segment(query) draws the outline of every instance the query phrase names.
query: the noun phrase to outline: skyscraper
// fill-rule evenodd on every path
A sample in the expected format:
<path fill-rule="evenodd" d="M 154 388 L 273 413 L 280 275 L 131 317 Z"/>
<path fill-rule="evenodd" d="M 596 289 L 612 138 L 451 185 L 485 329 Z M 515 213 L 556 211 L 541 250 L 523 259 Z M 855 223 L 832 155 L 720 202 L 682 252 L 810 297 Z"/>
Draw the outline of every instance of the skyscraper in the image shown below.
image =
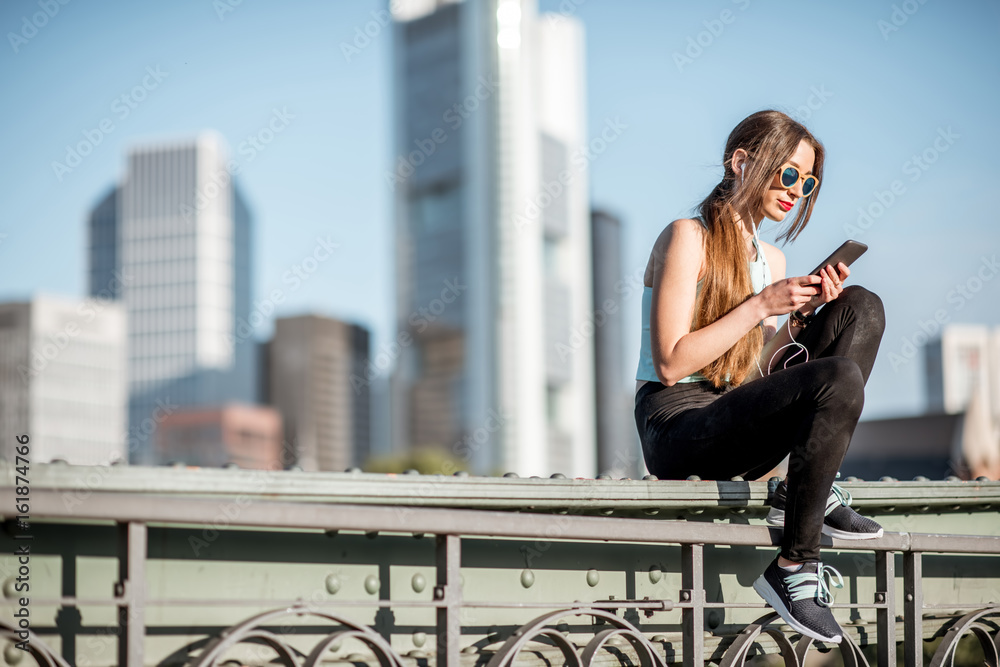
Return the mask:
<path fill-rule="evenodd" d="M 57 458 L 79 465 L 106 465 L 127 458 L 122 436 L 126 422 L 126 332 L 125 315 L 120 304 L 102 300 L 78 300 L 39 295 L 28 302 L 0 304 L 0 436 L 3 444 L 0 453 L 9 461 L 14 461 L 16 436 L 28 434 L 31 462 L 47 462 Z"/>
<path fill-rule="evenodd" d="M 369 332 L 363 327 L 322 316 L 306 315 L 280 319 L 276 320 L 274 337 L 268 346 L 268 399 L 283 415 L 285 444 L 293 450 L 285 456 L 288 462 L 295 462 L 307 471 L 342 471 L 352 465 L 362 465 L 368 457 L 370 449 L 370 393 L 364 367 L 369 357 Z"/>
<path fill-rule="evenodd" d="M 584 113 L 583 32 L 579 21 L 563 17 L 538 17 L 534 0 L 491 0 L 460 2 L 405 0 L 391 4 L 394 18 L 395 161 L 384 180 L 395 195 L 397 235 L 397 314 L 400 344 L 393 386 L 394 439 L 397 450 L 426 446 L 442 448 L 482 473 L 510 469 L 521 474 L 593 475 L 595 467 L 594 370 L 587 179 L 586 123 Z"/>
<path fill-rule="evenodd" d="M 597 421 L 597 468 L 599 472 L 637 477 L 642 469 L 642 452 L 633 417 L 633 388 L 625 384 L 623 326 L 620 287 L 622 279 L 622 227 L 619 219 L 605 210 L 593 210 L 591 214 L 591 244 L 593 255 L 593 291 L 595 378 L 595 409 Z"/>
<path fill-rule="evenodd" d="M 114 294 L 125 303 L 129 330 L 129 450 L 134 461 L 151 463 L 155 429 L 164 404 L 180 406 L 214 406 L 232 401 L 252 402 L 255 397 L 255 344 L 237 334 L 239 322 L 248 320 L 250 308 L 250 219 L 248 209 L 233 182 L 234 163 L 229 161 L 224 141 L 215 133 L 203 133 L 193 140 L 133 147 L 128 156 L 128 167 L 122 183 L 96 206 L 90 217 L 89 273 L 91 294 L 99 294 L 113 284 Z"/>

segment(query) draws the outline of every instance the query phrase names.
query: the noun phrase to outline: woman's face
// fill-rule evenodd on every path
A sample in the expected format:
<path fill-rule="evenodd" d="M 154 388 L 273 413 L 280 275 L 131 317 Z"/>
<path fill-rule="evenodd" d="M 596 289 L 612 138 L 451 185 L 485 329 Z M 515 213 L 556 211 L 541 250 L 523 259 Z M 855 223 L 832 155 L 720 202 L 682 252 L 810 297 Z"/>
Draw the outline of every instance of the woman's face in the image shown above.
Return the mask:
<path fill-rule="evenodd" d="M 771 181 L 769 188 L 765 191 L 760 213 L 773 221 L 781 222 L 799 200 L 803 199 L 802 192 L 803 181 L 801 177 L 791 188 L 784 187 L 780 181 L 779 173 L 776 171 Z M 801 140 L 796 150 L 787 162 L 798 169 L 801 175 L 808 175 L 812 173 L 815 157 L 815 152 L 812 146 L 805 140 Z"/>

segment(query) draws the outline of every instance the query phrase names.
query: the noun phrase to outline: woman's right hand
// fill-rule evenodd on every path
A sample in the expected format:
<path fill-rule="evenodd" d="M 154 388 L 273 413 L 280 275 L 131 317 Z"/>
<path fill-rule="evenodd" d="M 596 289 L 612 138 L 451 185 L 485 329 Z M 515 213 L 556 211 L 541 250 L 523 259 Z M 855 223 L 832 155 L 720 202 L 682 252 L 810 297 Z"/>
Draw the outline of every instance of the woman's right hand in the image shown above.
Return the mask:
<path fill-rule="evenodd" d="M 818 286 L 823 280 L 820 276 L 811 275 L 787 278 L 773 283 L 764 288 L 758 295 L 765 313 L 765 317 L 785 315 L 801 308 L 819 293 Z"/>

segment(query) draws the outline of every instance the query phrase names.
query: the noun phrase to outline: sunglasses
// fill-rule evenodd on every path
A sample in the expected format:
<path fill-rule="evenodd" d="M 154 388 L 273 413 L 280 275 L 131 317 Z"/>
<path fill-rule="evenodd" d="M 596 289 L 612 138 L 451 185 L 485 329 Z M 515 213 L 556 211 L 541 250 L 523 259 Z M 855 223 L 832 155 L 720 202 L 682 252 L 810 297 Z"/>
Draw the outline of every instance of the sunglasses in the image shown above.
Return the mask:
<path fill-rule="evenodd" d="M 782 187 L 789 189 L 795 186 L 800 180 L 803 181 L 802 188 L 802 196 L 806 197 L 810 196 L 817 186 L 819 181 L 815 176 L 809 175 L 802 175 L 797 168 L 789 164 L 785 164 L 780 169 L 779 177 Z"/>

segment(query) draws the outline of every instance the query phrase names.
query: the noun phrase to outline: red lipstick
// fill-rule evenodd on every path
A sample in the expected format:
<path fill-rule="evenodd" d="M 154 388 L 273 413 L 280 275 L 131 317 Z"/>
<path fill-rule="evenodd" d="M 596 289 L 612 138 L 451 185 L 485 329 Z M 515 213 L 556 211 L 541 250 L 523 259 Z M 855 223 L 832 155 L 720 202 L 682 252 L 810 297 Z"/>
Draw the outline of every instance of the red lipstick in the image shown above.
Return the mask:
<path fill-rule="evenodd" d="M 778 203 L 781 208 L 786 212 L 790 210 L 793 206 L 793 204 L 779 200 Z"/>

